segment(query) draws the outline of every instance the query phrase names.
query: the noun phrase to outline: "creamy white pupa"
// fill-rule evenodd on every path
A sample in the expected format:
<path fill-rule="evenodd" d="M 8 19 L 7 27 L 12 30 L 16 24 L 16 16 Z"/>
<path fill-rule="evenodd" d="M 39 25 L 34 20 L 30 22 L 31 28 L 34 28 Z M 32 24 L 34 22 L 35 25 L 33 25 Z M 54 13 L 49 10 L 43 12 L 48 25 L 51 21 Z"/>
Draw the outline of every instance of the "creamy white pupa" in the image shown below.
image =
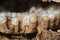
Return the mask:
<path fill-rule="evenodd" d="M 12 13 L 10 12 L 8 12 L 6 13 L 7 17 L 11 17 Z"/>
<path fill-rule="evenodd" d="M 43 10 L 40 14 L 42 16 L 47 16 L 48 15 L 47 11 Z"/>
<path fill-rule="evenodd" d="M 30 20 L 31 16 L 36 16 L 33 14 L 24 14 L 22 15 L 23 17 L 22 23 L 25 25 L 29 25 Z"/>
<path fill-rule="evenodd" d="M 29 13 L 31 13 L 37 9 L 35 7 L 31 7 L 29 11 Z"/>
<path fill-rule="evenodd" d="M 55 18 L 55 14 L 51 13 L 50 12 L 48 17 L 52 19 L 54 19 Z"/>
<path fill-rule="evenodd" d="M 55 10 L 52 8 L 51 8 L 47 10 L 48 14 L 48 17 L 52 19 L 56 18 L 55 17 Z"/>
<path fill-rule="evenodd" d="M 13 12 L 11 16 L 13 17 L 17 17 L 17 13 Z"/>
<path fill-rule="evenodd" d="M 7 13 L 4 12 L 0 13 L 0 24 L 3 23 L 5 23 L 7 21 L 6 14 Z"/>
<path fill-rule="evenodd" d="M 55 10 L 55 15 L 59 20 L 60 18 L 60 9 L 56 9 L 58 10 Z"/>
<path fill-rule="evenodd" d="M 40 18 L 43 18 L 45 20 L 49 19 L 48 14 L 49 13 L 45 10 L 44 10 L 40 12 L 38 16 L 40 16 Z"/>
<path fill-rule="evenodd" d="M 11 23 L 14 25 L 18 25 L 18 23 L 19 21 L 17 17 L 14 17 L 11 19 Z"/>
<path fill-rule="evenodd" d="M 25 25 L 29 24 L 29 22 L 30 16 L 26 15 L 25 16 L 24 14 L 22 23 Z"/>

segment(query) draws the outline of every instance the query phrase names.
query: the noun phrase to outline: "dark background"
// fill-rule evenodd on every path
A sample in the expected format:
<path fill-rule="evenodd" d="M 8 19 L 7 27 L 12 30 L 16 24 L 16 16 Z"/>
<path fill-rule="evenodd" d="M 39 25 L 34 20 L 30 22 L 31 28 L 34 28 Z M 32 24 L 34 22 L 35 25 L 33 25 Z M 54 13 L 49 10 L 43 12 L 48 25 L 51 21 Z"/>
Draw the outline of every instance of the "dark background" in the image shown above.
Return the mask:
<path fill-rule="evenodd" d="M 0 0 L 0 11 L 4 10 L 2 11 L 6 10 L 5 11 L 7 10 L 13 12 L 21 12 L 29 10 L 32 6 L 38 7 L 39 6 L 46 7 L 50 5 L 50 4 L 54 4 L 52 5 L 57 4 L 59 3 L 52 2 L 48 3 L 50 2 L 43 2 L 40 0 Z"/>

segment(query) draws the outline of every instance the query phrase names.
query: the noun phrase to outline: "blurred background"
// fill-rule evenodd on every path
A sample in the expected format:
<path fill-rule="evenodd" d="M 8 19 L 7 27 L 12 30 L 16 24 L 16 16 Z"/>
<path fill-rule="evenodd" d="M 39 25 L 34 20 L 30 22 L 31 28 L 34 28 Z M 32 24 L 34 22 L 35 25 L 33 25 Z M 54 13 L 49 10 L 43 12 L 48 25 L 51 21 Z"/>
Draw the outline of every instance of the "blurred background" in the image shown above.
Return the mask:
<path fill-rule="evenodd" d="M 28 11 L 30 8 L 31 7 L 33 6 L 38 7 L 40 6 L 45 7 L 49 6 L 50 4 L 54 4 L 52 5 L 57 4 L 59 5 L 60 3 L 54 2 L 53 1 L 49 2 L 43 2 L 40 0 L 0 0 L 0 11 L 4 11 L 5 9 L 5 11 L 18 12 Z"/>

